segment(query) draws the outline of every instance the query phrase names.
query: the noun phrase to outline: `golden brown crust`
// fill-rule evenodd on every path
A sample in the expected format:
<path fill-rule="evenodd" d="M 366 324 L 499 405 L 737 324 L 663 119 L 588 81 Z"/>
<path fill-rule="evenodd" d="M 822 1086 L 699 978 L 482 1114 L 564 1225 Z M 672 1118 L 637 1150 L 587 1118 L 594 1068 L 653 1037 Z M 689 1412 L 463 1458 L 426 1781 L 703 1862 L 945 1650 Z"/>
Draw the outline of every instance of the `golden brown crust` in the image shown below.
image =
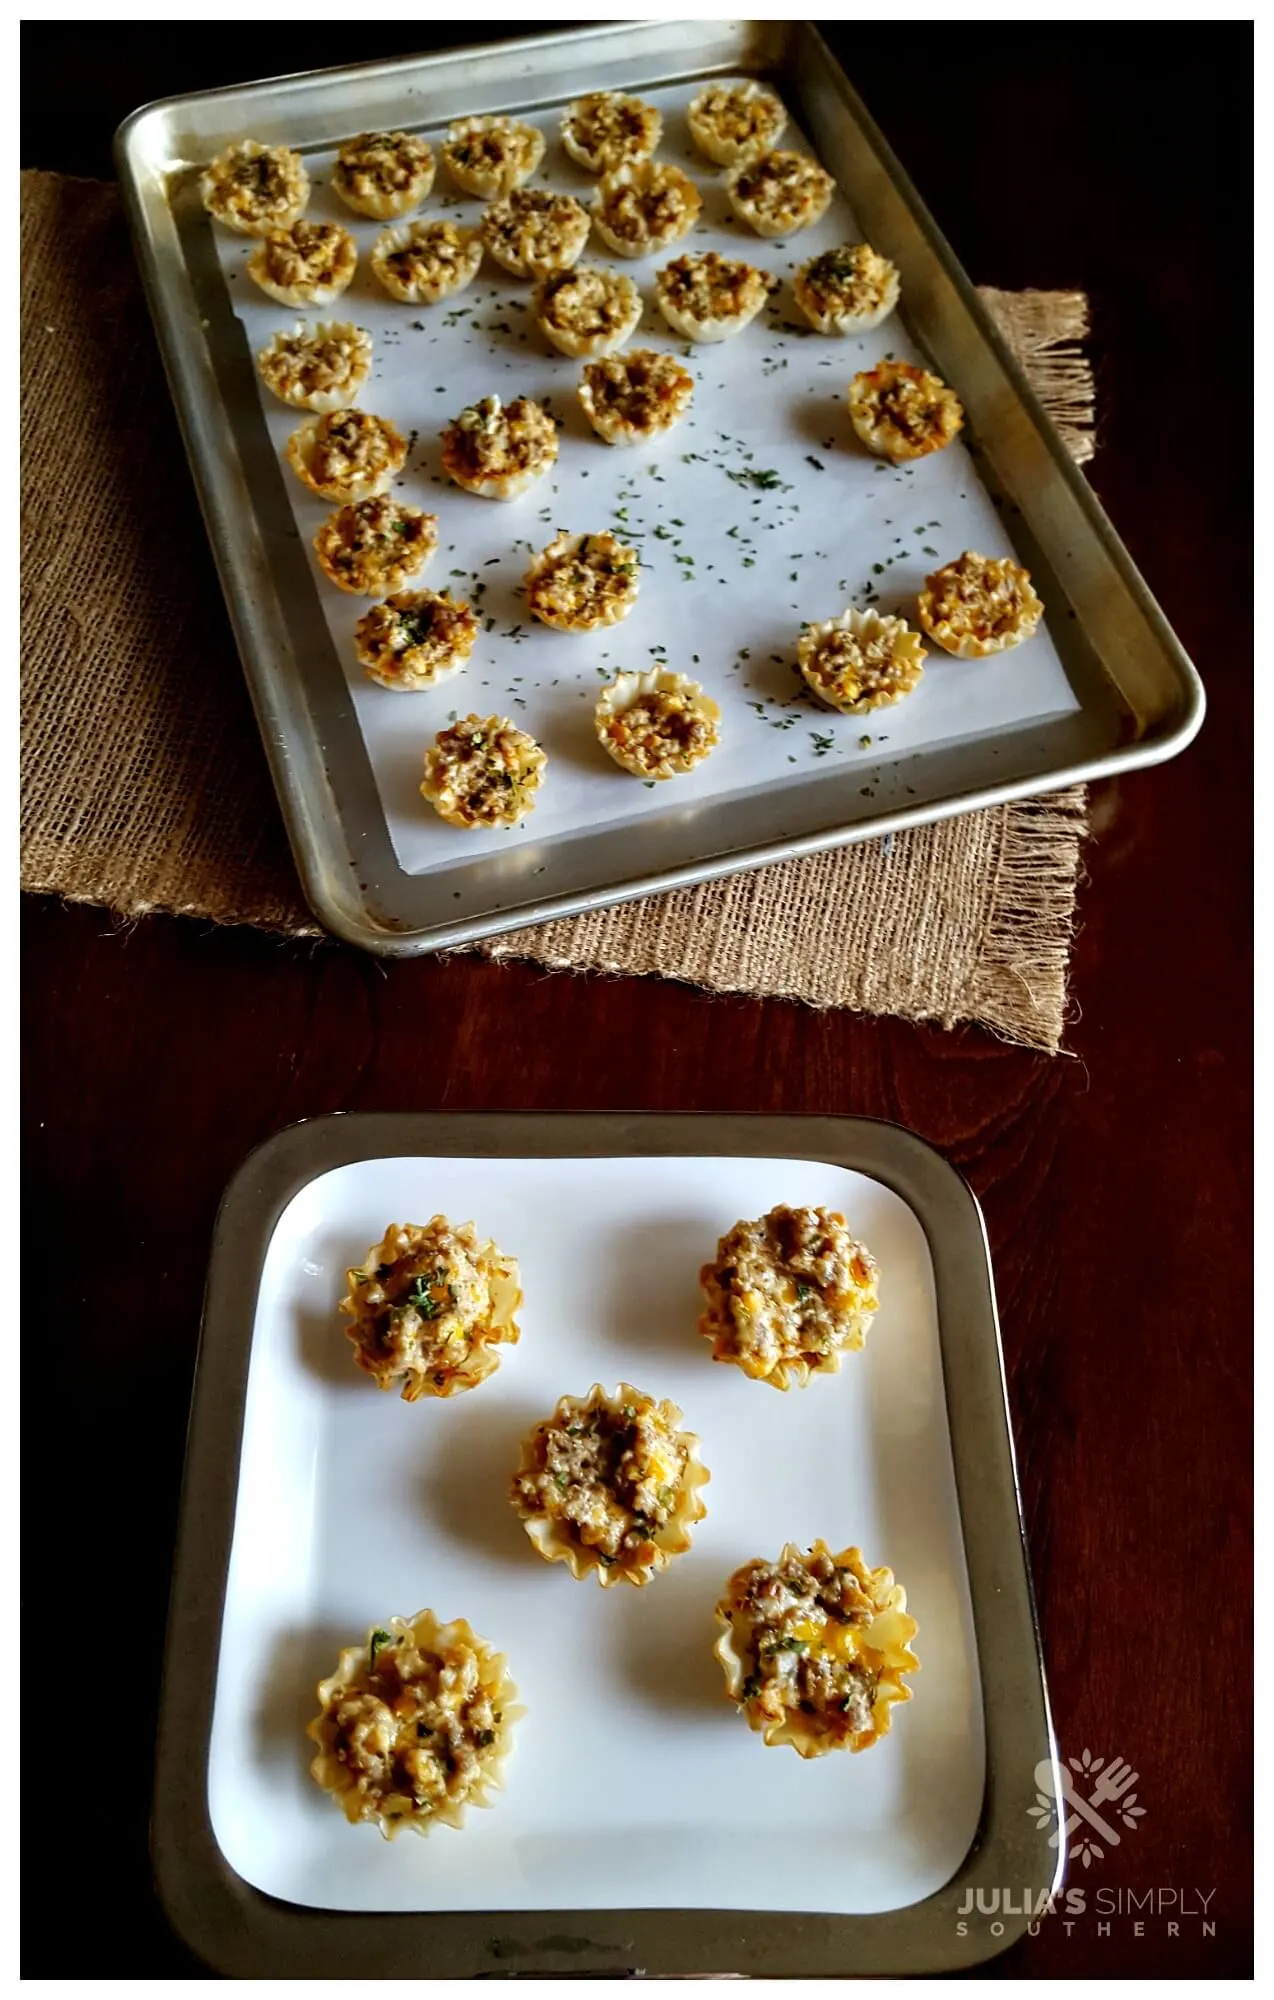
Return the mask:
<path fill-rule="evenodd" d="M 859 715 L 899 701 L 919 684 L 924 672 L 925 649 L 918 635 L 901 618 L 851 607 L 835 618 L 805 626 L 798 642 L 798 661 L 801 673 L 812 691 L 830 706 L 846 714 Z"/>
<path fill-rule="evenodd" d="M 731 167 L 745 165 L 776 145 L 787 123 L 787 115 L 777 95 L 753 79 L 733 84 L 708 86 L 691 101 L 686 116 L 693 143 L 714 164 Z"/>
<path fill-rule="evenodd" d="M 569 156 L 592 173 L 603 174 L 649 159 L 657 149 L 662 133 L 662 119 L 658 110 L 634 96 L 600 90 L 569 103 L 561 121 L 561 141 Z"/>
<path fill-rule="evenodd" d="M 947 447 L 963 427 L 964 415 L 960 401 L 938 376 L 915 365 L 896 361 L 883 361 L 871 370 L 858 373 L 849 386 L 848 405 L 852 425 L 861 442 L 871 451 L 896 463 L 911 461 Z"/>
<path fill-rule="evenodd" d="M 697 342 L 717 342 L 736 334 L 750 323 L 766 304 L 773 283 L 767 273 L 741 260 L 727 258 L 714 251 L 683 255 L 673 260 L 656 274 L 656 301 L 665 321 L 684 337 Z"/>
<path fill-rule="evenodd" d="M 587 210 L 572 197 L 547 190 L 522 188 L 487 207 L 482 224 L 484 242 L 493 258 L 516 277 L 545 279 L 574 265 L 587 241 L 590 224 Z"/>
<path fill-rule="evenodd" d="M 608 532 L 582 535 L 559 531 L 552 542 L 533 557 L 525 577 L 527 605 L 537 619 L 562 631 L 587 631 L 615 624 L 628 614 L 637 598 L 640 561 L 636 551 L 624 545 Z"/>
<path fill-rule="evenodd" d="M 557 428 L 549 414 L 530 398 L 520 397 L 506 405 L 494 394 L 463 410 L 442 435 L 442 468 L 461 488 L 483 497 L 510 501 L 540 478 L 555 462 L 558 452 Z"/>
<path fill-rule="evenodd" d="M 355 400 L 370 374 L 373 348 L 371 333 L 350 323 L 318 323 L 312 327 L 298 324 L 291 333 L 277 332 L 268 346 L 257 354 L 260 377 L 275 396 L 292 407 L 321 413 L 339 409 Z"/>
<path fill-rule="evenodd" d="M 406 303 L 431 306 L 463 290 L 474 279 L 481 264 L 483 245 L 481 229 L 467 228 L 445 219 L 401 224 L 382 231 L 371 249 L 370 264 L 379 284 L 392 297 Z"/>
<path fill-rule="evenodd" d="M 835 190 L 834 178 L 809 157 L 789 150 L 773 150 L 735 170 L 726 181 L 727 194 L 735 215 L 760 235 L 768 237 L 784 236 L 815 224 L 825 212 Z"/>
<path fill-rule="evenodd" d="M 341 507 L 318 531 L 313 543 L 320 565 L 328 579 L 344 592 L 359 595 L 382 595 L 402 588 L 427 564 L 437 545 L 437 517 L 380 495 Z"/>
<path fill-rule="evenodd" d="M 925 631 L 947 652 L 959 658 L 979 658 L 1015 647 L 1034 636 L 1045 609 L 1034 589 L 1028 571 L 1010 558 L 989 558 L 968 550 L 957 559 L 929 575 L 917 602 L 917 616 Z"/>
<path fill-rule="evenodd" d="M 351 233 L 337 224 L 299 219 L 287 227 L 272 230 L 259 239 L 245 265 L 249 275 L 260 290 L 284 305 L 296 308 L 329 304 L 348 288 L 357 268 L 357 246 Z"/>
<path fill-rule="evenodd" d="M 859 334 L 880 324 L 896 308 L 900 293 L 900 278 L 896 266 L 865 243 L 842 245 L 817 255 L 800 268 L 794 281 L 794 296 L 801 311 L 818 332 L 833 335 Z"/>
<path fill-rule="evenodd" d="M 576 267 L 543 281 L 537 288 L 532 304 L 538 328 L 556 349 L 574 358 L 601 356 L 622 347 L 642 318 L 642 298 L 632 277 L 598 266 Z"/>
<path fill-rule="evenodd" d="M 368 678 L 391 691 L 416 692 L 436 687 L 462 670 L 475 646 L 479 621 L 469 604 L 452 600 L 448 592 L 397 592 L 373 607 L 360 619 L 355 632 L 355 652 Z"/>
<path fill-rule="evenodd" d="M 335 505 L 358 501 L 384 492 L 406 463 L 408 445 L 391 421 L 357 409 L 341 409 L 310 419 L 289 437 L 285 450 L 287 461 L 303 484 L 319 497 Z"/>
<path fill-rule="evenodd" d="M 331 186 L 339 198 L 355 212 L 381 221 L 403 216 L 425 199 L 433 184 L 435 170 L 432 150 L 424 139 L 399 131 L 363 133 L 343 144 L 331 173 Z"/>
<path fill-rule="evenodd" d="M 545 137 L 537 127 L 502 116 L 475 116 L 452 121 L 441 155 L 453 179 L 466 192 L 488 200 L 506 196 L 522 185 L 537 169 L 545 151 Z"/>
<path fill-rule="evenodd" d="M 643 257 L 669 246 L 690 232 L 700 212 L 703 200 L 695 183 L 680 168 L 668 163 L 644 161 L 616 169 L 602 178 L 593 204 L 592 221 L 598 235 L 617 254 L 632 258 Z"/>
<path fill-rule="evenodd" d="M 698 1329 L 712 1344 L 714 1361 L 733 1363 L 750 1377 L 786 1392 L 792 1382 L 803 1388 L 815 1374 L 838 1372 L 845 1352 L 860 1349 L 878 1305 L 878 1267 L 870 1251 L 850 1234 L 843 1215 L 825 1208 L 778 1206 L 757 1221 L 740 1221 L 720 1240 L 714 1261 L 701 1267 L 700 1281 L 707 1305 Z"/>
<path fill-rule="evenodd" d="M 662 781 L 687 773 L 709 755 L 720 739 L 720 709 L 691 678 L 665 669 L 654 669 L 638 674 L 622 674 L 603 689 L 595 710 L 595 725 L 601 745 L 620 767 L 645 781 Z"/>
<path fill-rule="evenodd" d="M 577 395 L 591 426 L 610 445 L 631 445 L 656 437 L 670 429 L 691 407 L 695 379 L 677 358 L 652 349 L 639 349 L 602 358 L 585 367 Z"/>
<path fill-rule="evenodd" d="M 290 226 L 301 215 L 309 199 L 310 182 L 300 155 L 286 147 L 268 147 L 249 139 L 231 145 L 212 161 L 200 178 L 200 194 L 205 208 L 214 218 L 239 233 L 257 238 Z"/>
<path fill-rule="evenodd" d="M 537 742 L 505 717 L 468 715 L 440 733 L 426 754 L 421 795 L 446 822 L 462 830 L 512 827 L 533 810 L 548 758 Z"/>
<path fill-rule="evenodd" d="M 347 1272 L 348 1291 L 338 1308 L 352 1323 L 343 1330 L 354 1345 L 354 1362 L 385 1391 L 402 1384 L 402 1399 L 411 1403 L 424 1397 L 449 1397 L 478 1385 L 499 1367 L 499 1346 L 516 1343 L 520 1332 L 516 1315 L 522 1299 L 518 1262 L 490 1241 L 480 1240 L 472 1223 L 454 1224 L 437 1214 L 425 1226 L 390 1224 L 380 1243 L 372 1246 L 362 1266 Z"/>

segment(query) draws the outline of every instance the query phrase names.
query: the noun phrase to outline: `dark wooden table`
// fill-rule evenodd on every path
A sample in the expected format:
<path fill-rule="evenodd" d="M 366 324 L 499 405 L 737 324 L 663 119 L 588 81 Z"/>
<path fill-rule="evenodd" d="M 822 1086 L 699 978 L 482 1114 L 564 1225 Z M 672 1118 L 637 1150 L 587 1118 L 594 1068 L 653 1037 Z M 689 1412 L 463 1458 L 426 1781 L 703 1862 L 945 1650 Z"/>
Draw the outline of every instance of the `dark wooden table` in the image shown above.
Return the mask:
<path fill-rule="evenodd" d="M 28 1571 L 24 1668 L 55 1629 L 81 1658 L 97 1805 L 54 1905 L 43 1898 L 51 1836 L 31 1802 L 38 1740 L 26 1735 L 27 1824 L 43 1841 L 27 1936 L 26 1975 L 141 1978 L 197 1972 L 152 1900 L 146 1844 L 150 1749 L 187 1406 L 211 1224 L 223 1184 L 251 1146 L 289 1121 L 335 1109 L 607 1108 L 605 1049 L 636 1032 L 646 1060 L 627 1088 L 631 1108 L 865 1113 L 913 1126 L 968 1175 L 983 1204 L 993 1246 L 1028 1527 L 1060 1746 L 1133 1762 L 1145 1819 L 1091 1874 L 1072 1866 L 1085 1914 L 1049 1920 L 992 1969 L 1032 1977 L 1238 1976 L 1250 1968 L 1250 971 L 1249 174 L 1231 133 L 1186 131 L 1183 107 L 1246 102 L 1248 26 L 928 26 L 922 62 L 905 27 L 828 30 L 973 277 L 999 286 L 1084 287 L 1092 297 L 1102 436 L 1093 482 L 1207 682 L 1211 708 L 1201 738 L 1178 762 L 1099 789 L 1074 961 L 1073 1059 L 1037 1058 L 986 1038 L 642 982 L 555 975 L 467 958 L 382 964 L 344 948 L 160 918 L 122 927 L 101 911 L 27 900 L 25 925 L 27 1247 L 53 1284 L 25 1351 L 32 1420 L 28 1509 L 42 1564 Z M 379 25 L 234 33 L 206 24 L 175 39 L 147 24 L 27 26 L 25 164 L 107 175 L 117 119 L 145 98 L 425 46 Z M 1174 1889 L 1215 1926 L 1144 1900 Z M 439 23 L 435 44 L 478 36 L 475 28 Z"/>

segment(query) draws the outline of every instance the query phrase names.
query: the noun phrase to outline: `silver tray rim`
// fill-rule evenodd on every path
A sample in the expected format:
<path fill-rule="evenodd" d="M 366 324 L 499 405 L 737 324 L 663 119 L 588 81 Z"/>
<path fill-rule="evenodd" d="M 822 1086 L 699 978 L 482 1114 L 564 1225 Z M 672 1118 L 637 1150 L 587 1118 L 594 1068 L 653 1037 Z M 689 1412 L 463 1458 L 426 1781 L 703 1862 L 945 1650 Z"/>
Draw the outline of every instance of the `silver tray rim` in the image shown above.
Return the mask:
<path fill-rule="evenodd" d="M 971 1923 L 960 1936 L 956 1910 L 968 1893 L 1006 1887 L 1036 1908 L 1062 1886 L 1065 1841 L 1052 1849 L 1034 1818 L 1036 1767 L 1047 1759 L 1061 1788 L 1031 1581 L 987 1237 L 981 1210 L 969 1185 L 929 1144 L 901 1126 L 865 1118 L 695 1113 L 386 1113 L 331 1113 L 287 1127 L 254 1149 L 228 1185 L 215 1224 L 191 1406 L 161 1695 L 151 1833 L 152 1862 L 161 1905 L 182 1940 L 217 1971 L 230 1977 L 483 1976 L 747 1974 L 751 1976 L 901 1975 L 964 1969 L 1005 1951 L 1026 1929 L 1029 1914 L 1004 1914 L 1002 1935 Z M 946 1404 L 980 1665 L 986 1738 L 986 1778 L 980 1824 L 962 1865 L 942 1889 L 910 1907 L 864 1917 L 691 1910 L 349 1914 L 288 1905 L 251 1887 L 225 1861 L 210 1823 L 207 1772 L 257 1291 L 268 1246 L 283 1208 L 316 1176 L 353 1161 L 381 1157 L 656 1157 L 675 1154 L 816 1158 L 873 1176 L 907 1200 L 923 1226 L 933 1260 Z"/>
<path fill-rule="evenodd" d="M 500 933 L 696 884 L 1163 762 L 1187 747 L 1202 724 L 1206 703 L 1201 679 L 1095 495 L 1069 455 L 966 273 L 814 23 L 740 22 L 619 22 L 256 81 L 152 102 L 129 114 L 115 136 L 115 156 L 143 282 L 235 635 L 305 898 L 323 926 L 344 941 L 379 955 L 404 956 L 474 944 Z M 143 136 L 158 123 L 171 126 L 191 107 L 228 106 L 273 90 L 376 83 L 398 77 L 521 62 L 522 96 L 532 95 L 536 64 L 585 43 L 611 58 L 628 45 L 669 47 L 667 30 L 684 30 L 684 61 L 646 77 L 646 85 L 738 68 L 765 74 L 801 57 L 822 67 L 924 241 L 928 252 L 1010 385 L 1049 460 L 1049 472 L 1076 504 L 1093 549 L 1110 567 L 1160 654 L 1159 709 L 1136 738 L 1069 761 L 1049 762 L 1008 780 L 954 781 L 948 794 L 780 838 L 758 839 L 687 862 L 643 869 L 599 885 L 510 902 L 466 916 L 424 922 L 394 914 L 395 900 L 419 898 L 421 879 L 386 861 L 387 835 L 343 823 L 325 786 L 326 754 L 308 746 L 323 775 L 308 781 L 294 749 L 298 704 L 285 694 L 231 521 L 234 496 L 205 435 L 207 388 L 182 326 L 181 300 L 157 247 L 144 196 Z M 391 886 L 376 901 L 360 881 L 359 843 Z M 702 818 L 706 844 L 712 844 L 711 806 Z M 1116 694 L 1115 661 L 1101 661 Z M 722 52 L 727 34 L 737 45 Z"/>

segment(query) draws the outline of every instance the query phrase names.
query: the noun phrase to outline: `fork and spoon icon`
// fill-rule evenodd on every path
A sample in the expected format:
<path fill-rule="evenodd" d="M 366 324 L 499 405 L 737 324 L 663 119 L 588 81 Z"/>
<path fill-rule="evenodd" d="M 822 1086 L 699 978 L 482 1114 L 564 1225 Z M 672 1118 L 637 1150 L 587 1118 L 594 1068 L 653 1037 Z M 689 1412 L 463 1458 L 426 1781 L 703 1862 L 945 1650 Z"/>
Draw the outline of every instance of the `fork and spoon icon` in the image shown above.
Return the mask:
<path fill-rule="evenodd" d="M 1049 1844 L 1055 1847 L 1068 1840 L 1079 1827 L 1081 1820 L 1113 1845 L 1120 1843 L 1120 1833 L 1099 1813 L 1100 1806 L 1116 1802 L 1127 1794 L 1138 1781 L 1138 1773 L 1128 1764 L 1114 1758 L 1099 1774 L 1096 1787 L 1087 1800 L 1077 1789 L 1069 1770 L 1047 1759 L 1038 1763 L 1034 1774 L 1036 1785 L 1043 1794 L 1059 1803 L 1063 1800 L 1071 1810 L 1070 1815 L 1049 1836 Z"/>

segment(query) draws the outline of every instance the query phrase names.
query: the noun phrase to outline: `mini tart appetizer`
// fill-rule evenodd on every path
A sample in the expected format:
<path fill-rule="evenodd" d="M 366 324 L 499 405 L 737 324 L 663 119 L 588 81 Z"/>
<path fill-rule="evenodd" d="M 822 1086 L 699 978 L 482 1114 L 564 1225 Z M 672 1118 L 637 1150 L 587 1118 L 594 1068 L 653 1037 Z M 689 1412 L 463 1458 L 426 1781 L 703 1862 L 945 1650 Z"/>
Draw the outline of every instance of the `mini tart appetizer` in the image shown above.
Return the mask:
<path fill-rule="evenodd" d="M 885 360 L 871 370 L 858 373 L 850 384 L 848 399 L 849 418 L 858 437 L 869 450 L 896 463 L 917 459 L 950 445 L 964 424 L 964 413 L 958 398 L 937 376 L 913 364 Z"/>
<path fill-rule="evenodd" d="M 588 212 L 574 197 L 545 190 L 521 189 L 487 207 L 482 223 L 483 239 L 493 258 L 516 277 L 545 279 L 574 265 L 587 241 L 590 224 Z"/>
<path fill-rule="evenodd" d="M 632 277 L 595 266 L 569 270 L 541 282 L 534 295 L 533 308 L 537 326 L 554 348 L 574 358 L 601 356 L 623 346 L 641 320 L 643 301 Z"/>
<path fill-rule="evenodd" d="M 437 1214 L 425 1226 L 390 1224 L 380 1243 L 372 1246 L 362 1267 L 347 1271 L 348 1292 L 338 1308 L 352 1323 L 343 1330 L 355 1346 L 355 1363 L 387 1391 L 402 1382 L 402 1399 L 412 1403 L 426 1396 L 446 1398 L 477 1386 L 498 1368 L 500 1345 L 517 1343 L 520 1331 L 516 1317 L 522 1298 L 518 1263 L 490 1241 L 481 1242 L 471 1222 L 456 1226 Z"/>
<path fill-rule="evenodd" d="M 727 1698 L 737 1703 L 750 1728 L 762 1734 L 767 1746 L 788 1744 L 804 1759 L 838 1750 L 865 1751 L 890 1731 L 892 1705 L 911 1699 L 912 1690 L 903 1677 L 921 1665 L 909 1647 L 919 1627 L 906 1610 L 906 1593 L 889 1568 L 869 1569 L 857 1547 L 834 1554 L 821 1539 L 804 1555 L 795 1544 L 786 1544 L 775 1564 L 755 1559 L 731 1575 L 715 1613 L 723 1628 L 714 1648 L 725 1674 Z"/>
<path fill-rule="evenodd" d="M 718 166 L 736 167 L 750 163 L 776 144 L 787 124 L 787 114 L 776 94 L 754 80 L 734 84 L 708 86 L 693 99 L 687 109 L 687 122 L 692 140 L 700 152 Z"/>
<path fill-rule="evenodd" d="M 835 180 L 810 157 L 791 151 L 771 151 L 732 173 L 726 181 L 727 195 L 735 215 L 763 237 L 780 237 L 810 226 L 822 218 L 835 190 Z"/>
<path fill-rule="evenodd" d="M 707 1514 L 700 1490 L 711 1476 L 699 1460 L 700 1438 L 681 1427 L 682 1411 L 670 1401 L 658 1402 L 624 1382 L 610 1395 L 597 1383 L 585 1398 L 561 1397 L 551 1417 L 536 1425 L 522 1447 L 519 1466 L 511 1485 L 511 1500 L 539 1554 L 548 1562 L 564 1562 L 578 1581 L 594 1574 L 603 1588 L 620 1581 L 642 1586 L 691 1545 L 691 1527 Z"/>
<path fill-rule="evenodd" d="M 557 429 L 551 417 L 535 401 L 522 396 L 503 406 L 499 395 L 491 395 L 463 410 L 442 434 L 442 467 L 449 477 L 470 493 L 498 500 L 512 500 L 541 477 L 556 460 L 558 452 Z"/>
<path fill-rule="evenodd" d="M 392 297 L 408 304 L 434 305 L 471 284 L 481 264 L 483 244 L 481 231 L 444 220 L 403 224 L 383 231 L 375 240 L 369 261 L 379 284 Z"/>
<path fill-rule="evenodd" d="M 328 304 L 347 290 L 357 267 L 357 247 L 352 234 L 337 224 L 307 221 L 302 217 L 285 229 L 272 230 L 262 238 L 247 259 L 247 272 L 262 291 L 284 305 L 297 308 Z"/>
<path fill-rule="evenodd" d="M 286 147 L 268 147 L 251 140 L 233 144 L 211 162 L 200 178 L 200 195 L 207 213 L 230 228 L 247 236 L 262 237 L 293 224 L 306 208 L 310 193 L 310 181 L 300 155 Z"/>
<path fill-rule="evenodd" d="M 306 423 L 291 435 L 285 449 L 287 461 L 303 484 L 322 499 L 336 505 L 368 499 L 383 492 L 405 465 L 409 445 L 390 421 L 354 408 L 329 412 Z"/>
<path fill-rule="evenodd" d="M 900 278 L 896 266 L 865 243 L 843 245 L 822 253 L 803 265 L 794 279 L 794 296 L 804 315 L 817 332 L 830 335 L 860 333 L 878 325 L 896 309 L 900 293 Z"/>
<path fill-rule="evenodd" d="M 929 575 L 917 601 L 919 623 L 939 647 L 958 658 L 979 658 L 1014 647 L 1033 637 L 1045 609 L 1025 569 L 1009 558 L 989 558 L 968 550 L 957 559 Z"/>
<path fill-rule="evenodd" d="M 641 349 L 597 360 L 586 366 L 578 392 L 579 401 L 591 425 L 604 440 L 613 445 L 634 445 L 662 434 L 673 426 L 689 408 L 693 397 L 694 377 L 676 358 L 653 350 Z"/>
<path fill-rule="evenodd" d="M 538 128 L 503 116 L 466 117 L 451 123 L 441 155 L 453 180 L 466 192 L 488 200 L 509 195 L 533 174 L 545 153 L 545 137 Z"/>
<path fill-rule="evenodd" d="M 655 275 L 656 302 L 665 320 L 678 333 L 695 342 L 719 342 L 741 331 L 760 312 L 769 295 L 771 281 L 766 273 L 743 261 L 727 258 L 714 251 L 677 257 Z"/>
<path fill-rule="evenodd" d="M 524 578 L 528 607 L 537 619 L 561 631 L 587 631 L 613 625 L 625 617 L 637 600 L 640 562 L 636 551 L 624 545 L 609 533 L 578 535 L 560 531 L 547 547 L 534 556 Z"/>
<path fill-rule="evenodd" d="M 595 725 L 601 745 L 621 768 L 644 780 L 665 780 L 690 771 L 709 754 L 720 740 L 720 709 L 692 679 L 668 670 L 654 669 L 635 674 L 621 674 L 603 690 L 595 710 Z"/>
<path fill-rule="evenodd" d="M 332 188 L 349 209 L 374 219 L 390 220 L 407 214 L 426 198 L 433 184 L 435 170 L 432 149 L 423 139 L 399 131 L 358 135 L 340 148 L 331 176 Z"/>
<path fill-rule="evenodd" d="M 592 220 L 598 235 L 615 253 L 634 259 L 668 247 L 689 232 L 701 211 L 702 198 L 696 185 L 681 169 L 672 164 L 644 161 L 608 172 L 601 181 L 593 203 Z"/>
<path fill-rule="evenodd" d="M 410 1619 L 391 1617 L 386 1627 L 372 1629 L 365 1644 L 341 1650 L 336 1672 L 317 1686 L 320 1714 L 308 1724 L 306 1734 L 319 1747 L 310 1769 L 319 1786 L 333 1795 L 351 1824 L 373 1822 L 388 1840 L 406 1828 L 424 1836 L 438 1823 L 461 1828 L 466 1807 L 490 1807 L 489 1790 L 503 1788 L 502 1768 L 511 1749 L 514 1724 L 524 1715 L 506 1661 L 462 1619 L 443 1626 L 431 1610 L 423 1610 Z"/>
<path fill-rule="evenodd" d="M 368 678 L 391 691 L 420 692 L 438 686 L 462 670 L 473 649 L 479 629 L 477 618 L 469 604 L 452 600 L 448 592 L 399 592 L 373 607 L 360 618 L 355 631 L 355 652 Z"/>
<path fill-rule="evenodd" d="M 426 754 L 421 794 L 446 822 L 460 829 L 512 827 L 533 810 L 548 758 L 536 741 L 506 718 L 471 714 L 440 733 Z"/>
<path fill-rule="evenodd" d="M 835 618 L 806 626 L 798 642 L 798 664 L 806 683 L 819 698 L 844 714 L 857 715 L 895 703 L 912 691 L 923 677 L 925 650 L 919 636 L 899 617 L 851 607 Z"/>
<path fill-rule="evenodd" d="M 427 564 L 437 545 L 437 517 L 380 495 L 341 507 L 319 530 L 312 543 L 327 578 L 344 592 L 359 595 L 379 595 L 400 589 Z"/>
<path fill-rule="evenodd" d="M 878 1303 L 878 1266 L 868 1249 L 852 1237 L 842 1215 L 824 1208 L 777 1206 L 758 1221 L 740 1221 L 719 1242 L 715 1261 L 703 1267 L 699 1276 L 707 1306 L 698 1330 L 713 1343 L 713 1360 L 737 1364 L 748 1376 L 784 1391 L 793 1383 L 803 1388 L 814 1374 L 839 1372 L 844 1352 L 861 1348 Z"/>
<path fill-rule="evenodd" d="M 658 110 L 634 96 L 606 91 L 588 94 L 568 104 L 560 125 L 563 148 L 576 163 L 596 174 L 610 174 L 623 166 L 647 161 L 656 151 L 662 134 L 662 118 Z"/>
<path fill-rule="evenodd" d="M 298 325 L 292 333 L 276 333 L 268 347 L 260 351 L 257 358 L 260 377 L 275 396 L 291 406 L 318 412 L 336 411 L 355 399 L 366 382 L 371 366 L 373 347 L 371 333 L 349 323 L 318 323 L 312 327 Z"/>

